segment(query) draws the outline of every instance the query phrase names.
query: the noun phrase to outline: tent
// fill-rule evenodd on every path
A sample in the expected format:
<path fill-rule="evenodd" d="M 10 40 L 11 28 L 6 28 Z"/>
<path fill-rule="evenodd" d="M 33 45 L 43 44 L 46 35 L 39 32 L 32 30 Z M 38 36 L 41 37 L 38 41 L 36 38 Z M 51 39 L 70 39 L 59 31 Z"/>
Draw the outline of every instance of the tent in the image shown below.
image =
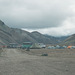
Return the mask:
<path fill-rule="evenodd" d="M 72 46 L 69 46 L 66 48 L 71 49 Z"/>
<path fill-rule="evenodd" d="M 37 43 L 35 43 L 29 48 L 34 49 L 40 49 L 41 48 L 39 44 Z"/>
<path fill-rule="evenodd" d="M 60 46 L 58 45 L 56 45 L 56 49 L 60 49 Z"/>
<path fill-rule="evenodd" d="M 63 47 L 66 48 L 68 47 L 64 45 Z"/>
<path fill-rule="evenodd" d="M 45 47 L 47 46 L 42 43 L 38 43 L 41 48 L 47 48 Z"/>
<path fill-rule="evenodd" d="M 72 46 L 71 49 L 75 49 L 75 46 Z"/>
<path fill-rule="evenodd" d="M 55 49 L 55 47 L 53 46 L 49 46 L 48 49 Z"/>

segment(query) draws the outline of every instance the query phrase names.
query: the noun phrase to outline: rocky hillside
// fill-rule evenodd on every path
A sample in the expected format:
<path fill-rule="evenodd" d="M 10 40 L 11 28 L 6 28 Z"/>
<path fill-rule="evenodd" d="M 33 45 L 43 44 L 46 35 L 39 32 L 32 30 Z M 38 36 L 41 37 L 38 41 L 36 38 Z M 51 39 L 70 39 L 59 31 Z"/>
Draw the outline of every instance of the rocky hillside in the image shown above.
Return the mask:
<path fill-rule="evenodd" d="M 31 37 L 30 38 L 30 33 L 26 31 L 24 31 L 20 29 L 10 28 L 4 24 L 5 23 L 0 20 L 0 44 L 6 44 L 6 45 L 10 43 L 19 43 L 20 44 L 24 42 L 25 41 L 38 42 L 36 40 Z"/>
<path fill-rule="evenodd" d="M 67 43 L 70 43 L 70 42 L 72 43 L 75 44 L 74 40 L 75 41 L 75 38 L 74 37 L 75 37 L 75 35 L 70 36 L 68 39 L 67 37 L 60 37 L 60 38 L 57 38 L 57 37 L 52 37 L 53 36 L 44 35 L 36 31 L 35 31 L 31 33 L 17 28 L 11 28 L 6 25 L 5 25 L 5 23 L 0 20 L 0 45 L 8 45 L 9 43 L 18 43 L 18 44 L 22 44 L 23 42 L 28 42 L 28 41 L 33 43 L 44 43 L 44 44 L 58 44 L 61 43 L 63 40 L 65 40 L 63 43 L 67 44 Z M 67 39 L 66 38 L 67 38 Z M 66 40 L 65 39 L 66 39 Z"/>
<path fill-rule="evenodd" d="M 65 40 L 64 39 L 63 44 L 70 45 L 75 45 L 75 34 L 74 34 L 70 36 Z"/>
<path fill-rule="evenodd" d="M 49 38 L 56 44 L 60 44 L 70 36 L 66 36 L 58 37 L 51 36 L 46 34 L 46 35 L 43 36 L 47 36 L 45 37 Z"/>
<path fill-rule="evenodd" d="M 35 31 L 35 32 L 30 33 L 26 31 L 20 29 L 14 28 L 9 28 L 7 25 L 3 24 L 5 23 L 0 20 L 0 44 L 3 45 L 1 44 L 6 45 L 4 44 L 8 45 L 10 43 L 15 43 L 22 44 L 24 42 L 29 41 L 33 43 L 38 43 L 51 44 L 55 43 L 56 42 L 52 41 L 52 39 L 45 36 L 40 33 Z"/>
<path fill-rule="evenodd" d="M 10 42 L 16 42 L 14 41 L 16 40 L 12 39 L 12 35 L 10 33 L 11 29 L 7 26 L 4 24 L 5 23 L 0 20 L 0 44 L 8 44 Z"/>

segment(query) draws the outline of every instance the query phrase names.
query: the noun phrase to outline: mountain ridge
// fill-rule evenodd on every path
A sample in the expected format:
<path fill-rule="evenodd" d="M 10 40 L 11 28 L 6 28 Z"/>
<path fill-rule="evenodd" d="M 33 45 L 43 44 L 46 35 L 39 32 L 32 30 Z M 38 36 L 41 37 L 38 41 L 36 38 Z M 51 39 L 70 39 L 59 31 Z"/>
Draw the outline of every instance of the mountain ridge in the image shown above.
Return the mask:
<path fill-rule="evenodd" d="M 5 23 L 0 20 L 0 45 L 8 45 L 10 43 L 15 43 L 22 44 L 24 42 L 31 41 L 29 42 L 36 43 L 41 43 L 54 45 L 57 44 L 64 42 L 62 43 L 66 43 L 66 41 L 68 41 L 72 38 L 74 38 L 73 35 L 69 37 L 55 37 L 47 35 L 44 35 L 36 31 L 30 33 L 30 32 L 20 29 L 16 28 L 12 28 L 8 27 Z M 70 38 L 69 40 L 67 39 Z"/>

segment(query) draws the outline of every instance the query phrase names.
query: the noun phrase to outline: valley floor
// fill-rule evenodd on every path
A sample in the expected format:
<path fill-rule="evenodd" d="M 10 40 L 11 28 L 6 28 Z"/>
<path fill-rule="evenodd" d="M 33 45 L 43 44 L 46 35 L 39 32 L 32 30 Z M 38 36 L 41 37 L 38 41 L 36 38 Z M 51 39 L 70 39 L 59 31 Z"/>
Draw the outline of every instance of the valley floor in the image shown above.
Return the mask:
<path fill-rule="evenodd" d="M 3 51 L 1 51 L 0 58 L 0 75 L 75 75 L 75 49 L 69 50 L 71 49 L 64 49 L 58 50 L 60 49 L 55 50 L 47 49 L 32 49 L 29 51 L 22 50 L 18 49 L 3 49 Z M 49 55 L 47 56 L 40 56 L 43 54 L 46 53 Z"/>

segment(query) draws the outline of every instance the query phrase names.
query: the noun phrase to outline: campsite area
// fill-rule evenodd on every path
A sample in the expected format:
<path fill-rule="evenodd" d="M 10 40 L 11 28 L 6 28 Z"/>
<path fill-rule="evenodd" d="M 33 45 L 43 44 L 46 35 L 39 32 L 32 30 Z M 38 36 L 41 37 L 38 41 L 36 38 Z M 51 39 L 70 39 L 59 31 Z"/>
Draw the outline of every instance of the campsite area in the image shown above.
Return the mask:
<path fill-rule="evenodd" d="M 11 48 L 12 49 L 8 48 L 3 48 L 5 49 L 0 50 L 0 75 L 75 75 L 75 49 L 30 49 L 30 51 L 26 51 L 25 49 L 17 49 L 13 48 L 15 49 Z M 44 56 L 41 54 L 48 54 L 48 56 Z"/>

